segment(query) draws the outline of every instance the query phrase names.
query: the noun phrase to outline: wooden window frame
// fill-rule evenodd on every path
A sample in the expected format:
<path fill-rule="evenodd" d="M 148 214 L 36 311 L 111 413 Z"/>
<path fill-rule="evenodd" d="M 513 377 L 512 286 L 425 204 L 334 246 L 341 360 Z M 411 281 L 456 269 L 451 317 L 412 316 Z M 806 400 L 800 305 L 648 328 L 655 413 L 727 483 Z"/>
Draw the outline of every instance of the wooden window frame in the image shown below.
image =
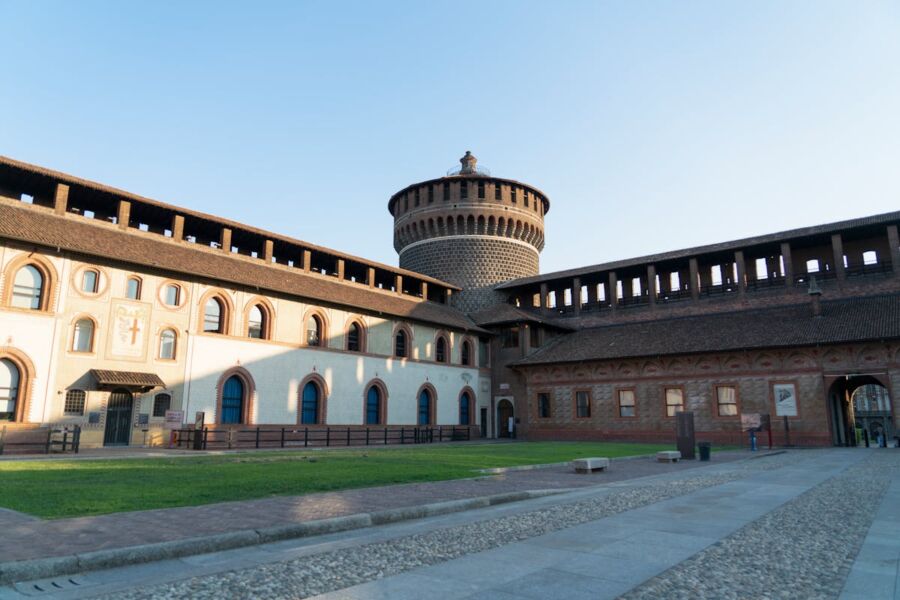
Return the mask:
<path fill-rule="evenodd" d="M 269 300 L 262 296 L 257 295 L 251 298 L 245 303 L 242 317 L 243 321 L 243 336 L 248 339 L 264 341 L 269 341 L 273 339 L 274 335 L 274 321 L 275 313 L 274 308 Z M 250 314 L 252 310 L 256 305 L 260 307 L 263 319 L 261 337 L 259 338 L 252 338 L 249 333 L 250 321 Z"/>
<path fill-rule="evenodd" d="M 69 339 L 68 352 L 78 356 L 92 356 L 96 355 L 97 345 L 97 341 L 99 333 L 99 324 L 96 318 L 86 313 L 77 315 L 72 319 L 70 328 L 71 332 Z M 87 320 L 91 322 L 93 327 L 91 337 L 91 344 L 88 351 L 75 350 L 76 334 L 77 324 L 83 320 Z"/>
<path fill-rule="evenodd" d="M 168 324 L 161 327 L 158 332 L 157 337 L 156 360 L 168 362 L 174 362 L 177 360 L 179 343 L 179 333 L 177 327 Z M 167 331 L 172 331 L 175 336 L 173 354 L 171 358 L 162 357 L 162 335 Z"/>
<path fill-rule="evenodd" d="M 536 418 L 539 420 L 546 421 L 552 419 L 553 415 L 553 393 L 549 390 L 539 390 L 535 392 L 535 396 Z M 542 417 L 541 412 L 540 399 L 543 394 L 547 397 L 547 415 Z"/>
<path fill-rule="evenodd" d="M 715 418 L 733 420 L 740 419 L 741 412 L 740 389 L 736 383 L 722 382 L 713 384 L 713 394 L 712 403 L 714 406 L 713 414 Z M 720 412 L 720 405 L 718 391 L 721 388 L 730 388 L 734 390 L 735 396 L 735 401 L 734 405 L 736 410 L 736 415 L 722 415 Z"/>
<path fill-rule="evenodd" d="M 663 396 L 662 400 L 663 404 L 663 418 L 670 419 L 675 419 L 678 412 L 677 410 L 671 417 L 668 413 L 668 409 L 667 394 L 668 390 L 681 390 L 681 412 L 685 412 L 686 402 L 686 396 L 685 387 L 682 385 L 665 385 L 663 388 Z"/>
<path fill-rule="evenodd" d="M 592 413 L 591 407 L 592 401 L 592 395 L 590 390 L 585 388 L 573 390 L 572 394 L 573 404 L 573 415 L 576 420 L 587 420 L 591 419 Z M 578 396 L 581 392 L 587 395 L 587 413 L 584 417 L 579 415 Z"/>
<path fill-rule="evenodd" d="M 616 414 L 616 418 L 629 420 L 638 418 L 639 414 L 638 407 L 638 397 L 636 387 L 630 386 L 618 387 L 614 388 L 615 400 L 617 409 Z M 622 408 L 620 392 L 629 391 L 632 393 L 634 402 L 633 407 L 634 415 L 628 416 L 622 415 Z"/>
<path fill-rule="evenodd" d="M 142 278 L 136 275 L 131 275 L 126 278 L 125 298 L 135 301 L 141 301 L 143 288 L 143 282 Z M 135 299 L 129 296 L 129 285 L 131 281 L 135 281 L 137 284 L 137 291 Z"/>
<path fill-rule="evenodd" d="M 52 264 L 41 256 L 36 255 L 23 254 L 10 261 L 3 271 L 3 289 L 2 302 L 4 307 L 10 310 L 29 312 L 37 312 L 50 313 L 54 312 L 56 291 L 58 283 L 58 275 Z M 42 277 L 40 302 L 37 309 L 12 306 L 12 302 L 16 276 L 19 270 L 28 266 L 34 267 Z"/>

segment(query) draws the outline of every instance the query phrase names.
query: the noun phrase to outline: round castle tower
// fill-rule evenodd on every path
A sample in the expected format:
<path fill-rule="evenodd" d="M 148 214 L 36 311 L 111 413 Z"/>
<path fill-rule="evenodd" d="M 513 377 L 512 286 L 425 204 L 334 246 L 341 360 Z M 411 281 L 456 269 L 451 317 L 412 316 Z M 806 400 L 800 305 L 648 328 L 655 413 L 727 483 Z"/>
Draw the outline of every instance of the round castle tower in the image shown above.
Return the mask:
<path fill-rule="evenodd" d="M 389 200 L 388 209 L 394 217 L 394 246 L 399 255 L 400 267 L 443 280 L 461 287 L 463 291 L 453 297 L 453 305 L 467 312 L 475 311 L 504 300 L 491 288 L 498 283 L 522 277 L 537 275 L 539 271 L 539 254 L 544 246 L 543 217 L 549 209 L 549 200 L 543 192 L 529 185 L 512 180 L 492 177 L 487 170 L 477 167 L 477 159 L 469 151 L 460 159 L 461 167 L 452 170 L 444 177 L 413 184 L 396 193 Z"/>

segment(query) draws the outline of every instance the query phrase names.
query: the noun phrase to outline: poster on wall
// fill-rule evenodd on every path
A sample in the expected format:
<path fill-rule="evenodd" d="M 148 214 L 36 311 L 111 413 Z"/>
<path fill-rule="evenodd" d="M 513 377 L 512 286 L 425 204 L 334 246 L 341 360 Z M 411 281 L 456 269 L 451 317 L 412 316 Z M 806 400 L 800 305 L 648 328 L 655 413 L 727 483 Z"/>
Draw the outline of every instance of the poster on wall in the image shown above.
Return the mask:
<path fill-rule="evenodd" d="M 785 384 L 773 384 L 773 391 L 776 415 L 780 417 L 794 417 L 798 416 L 797 405 L 797 398 L 795 385 L 790 383 Z"/>

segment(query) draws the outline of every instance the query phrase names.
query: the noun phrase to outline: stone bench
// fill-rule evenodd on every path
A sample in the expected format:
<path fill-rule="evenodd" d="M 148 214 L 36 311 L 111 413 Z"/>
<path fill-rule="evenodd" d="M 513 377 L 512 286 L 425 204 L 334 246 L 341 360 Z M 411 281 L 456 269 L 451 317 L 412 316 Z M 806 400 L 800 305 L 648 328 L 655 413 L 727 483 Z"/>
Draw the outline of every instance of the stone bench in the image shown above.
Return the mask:
<path fill-rule="evenodd" d="M 681 453 L 678 451 L 659 451 L 656 456 L 658 462 L 678 462 L 681 458 Z"/>
<path fill-rule="evenodd" d="M 597 470 L 605 471 L 609 466 L 609 459 L 602 457 L 575 459 L 571 463 L 576 472 L 582 474 L 590 473 Z"/>

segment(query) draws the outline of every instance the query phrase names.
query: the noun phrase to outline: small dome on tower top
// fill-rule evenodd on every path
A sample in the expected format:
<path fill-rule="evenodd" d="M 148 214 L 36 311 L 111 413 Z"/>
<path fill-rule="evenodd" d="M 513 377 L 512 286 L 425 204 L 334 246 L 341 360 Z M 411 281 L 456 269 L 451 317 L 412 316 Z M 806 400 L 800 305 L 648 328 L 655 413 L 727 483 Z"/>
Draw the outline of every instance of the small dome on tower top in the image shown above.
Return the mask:
<path fill-rule="evenodd" d="M 467 150 L 464 156 L 460 160 L 461 166 L 460 174 L 473 174 L 477 173 L 476 167 L 477 159 L 471 152 Z"/>

